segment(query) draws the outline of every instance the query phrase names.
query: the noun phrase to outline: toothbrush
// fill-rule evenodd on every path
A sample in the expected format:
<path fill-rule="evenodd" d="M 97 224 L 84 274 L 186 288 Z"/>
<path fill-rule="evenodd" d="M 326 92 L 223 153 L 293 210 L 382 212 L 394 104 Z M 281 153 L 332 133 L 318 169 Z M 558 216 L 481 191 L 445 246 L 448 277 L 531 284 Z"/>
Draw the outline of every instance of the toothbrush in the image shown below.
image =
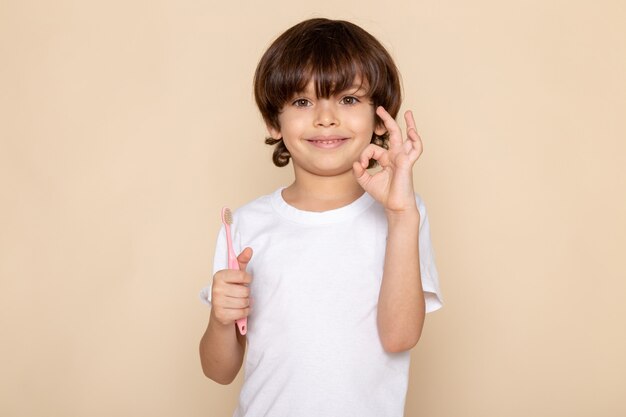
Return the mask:
<path fill-rule="evenodd" d="M 230 226 L 233 222 L 231 209 L 224 207 L 222 210 L 221 215 L 222 221 L 225 227 L 227 241 L 228 253 L 228 268 L 232 270 L 240 270 L 239 266 L 233 247 Z M 247 317 L 237 320 L 236 323 L 242 336 L 247 333 Z"/>

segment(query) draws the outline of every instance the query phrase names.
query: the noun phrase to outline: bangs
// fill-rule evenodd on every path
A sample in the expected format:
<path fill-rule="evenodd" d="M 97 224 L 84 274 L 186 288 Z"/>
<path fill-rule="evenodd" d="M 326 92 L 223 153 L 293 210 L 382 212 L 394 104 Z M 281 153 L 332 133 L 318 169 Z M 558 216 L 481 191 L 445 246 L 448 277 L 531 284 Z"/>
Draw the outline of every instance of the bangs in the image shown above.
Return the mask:
<path fill-rule="evenodd" d="M 284 103 L 295 95 L 304 91 L 309 82 L 313 81 L 316 97 L 321 98 L 326 98 L 355 86 L 356 81 L 359 88 L 363 88 L 366 94 L 370 95 L 371 91 L 376 89 L 377 85 L 373 85 L 371 80 L 378 81 L 379 75 L 375 68 L 368 67 L 362 59 L 362 54 L 339 43 L 327 45 L 320 42 L 309 51 L 308 57 L 301 57 L 300 62 L 295 62 L 293 67 L 284 69 L 287 74 L 293 74 L 292 80 L 284 85 L 285 96 L 275 98 L 280 102 Z"/>

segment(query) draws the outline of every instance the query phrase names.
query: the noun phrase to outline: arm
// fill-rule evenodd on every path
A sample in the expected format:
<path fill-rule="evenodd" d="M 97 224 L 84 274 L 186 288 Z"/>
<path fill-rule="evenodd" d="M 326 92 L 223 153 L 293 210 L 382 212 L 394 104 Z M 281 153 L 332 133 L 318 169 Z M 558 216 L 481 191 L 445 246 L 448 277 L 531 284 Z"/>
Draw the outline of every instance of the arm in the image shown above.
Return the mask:
<path fill-rule="evenodd" d="M 212 307 L 208 326 L 200 342 L 200 355 L 202 368 L 205 375 L 206 376 L 216 382 L 225 385 L 229 384 L 234 380 L 240 369 L 242 364 L 245 351 L 246 341 L 246 336 L 242 336 L 237 330 L 235 324 L 225 325 L 221 323 L 216 319 Z"/>
<path fill-rule="evenodd" d="M 353 168 L 357 180 L 361 187 L 384 206 L 388 222 L 388 232 L 382 283 L 378 301 L 377 322 L 381 343 L 387 352 L 399 352 L 411 349 L 419 340 L 423 326 L 425 313 L 425 302 L 421 281 L 419 257 L 419 234 L 420 214 L 417 206 L 413 187 L 412 168 L 422 152 L 422 142 L 416 131 L 412 113 L 407 110 L 405 117 L 407 128 L 407 139 L 403 141 L 401 129 L 391 115 L 381 107 L 377 107 L 376 113 L 382 120 L 389 134 L 389 150 L 370 144 L 362 153 L 359 161 L 354 163 Z M 382 169 L 372 175 L 365 170 L 371 157 L 380 164 Z"/>
<path fill-rule="evenodd" d="M 388 233 L 383 276 L 378 303 L 378 314 L 377 318 L 379 333 L 384 349 L 389 352 L 399 352 L 411 349 L 417 344 L 421 335 L 425 316 L 425 303 L 420 274 L 418 242 L 420 215 L 416 208 L 415 212 L 400 216 L 388 216 Z"/>
<path fill-rule="evenodd" d="M 252 256 L 251 248 L 246 248 L 237 258 L 241 270 L 220 270 L 214 275 L 211 291 L 212 306 L 208 326 L 200 342 L 199 350 L 201 363 L 204 374 L 209 378 L 223 385 L 230 384 L 236 377 L 242 364 L 246 346 L 246 337 L 239 333 L 235 324 L 236 320 L 248 316 L 250 311 L 249 288 L 252 278 L 246 271 L 246 267 Z"/>

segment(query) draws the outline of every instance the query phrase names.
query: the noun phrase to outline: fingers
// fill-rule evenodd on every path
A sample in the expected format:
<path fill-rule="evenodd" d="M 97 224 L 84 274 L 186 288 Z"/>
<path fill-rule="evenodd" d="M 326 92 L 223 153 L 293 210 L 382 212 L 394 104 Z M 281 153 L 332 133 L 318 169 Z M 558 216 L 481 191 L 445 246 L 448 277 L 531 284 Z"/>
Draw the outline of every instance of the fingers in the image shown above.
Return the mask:
<path fill-rule="evenodd" d="M 376 109 L 376 113 L 382 120 L 389 133 L 389 142 L 390 148 L 396 147 L 402 145 L 402 138 L 401 131 L 398 125 L 392 116 L 381 106 Z"/>
<path fill-rule="evenodd" d="M 213 280 L 212 291 L 212 305 L 215 316 L 218 321 L 224 324 L 231 324 L 237 320 L 248 316 L 250 312 L 252 300 L 250 287 L 244 284 L 249 284 L 253 278 L 246 271 L 236 270 L 223 270 L 216 273 Z"/>
<path fill-rule="evenodd" d="M 245 318 L 249 316 L 251 311 L 251 307 L 234 308 L 230 308 L 219 306 L 215 303 L 213 303 L 212 308 L 212 316 L 214 316 L 217 321 L 224 325 L 234 325 L 236 321 Z"/>
<path fill-rule="evenodd" d="M 368 167 L 370 159 L 376 160 L 383 169 L 388 166 L 390 162 L 389 159 L 388 151 L 378 145 L 370 144 L 362 152 L 358 161 L 353 162 L 353 171 L 358 183 L 363 187 L 366 187 L 368 182 L 371 180 L 372 176 L 366 169 Z"/>
<path fill-rule="evenodd" d="M 213 313 L 218 321 L 224 325 L 232 325 L 238 320 L 248 317 L 250 314 L 251 309 L 249 307 L 242 309 L 214 309 Z"/>
<path fill-rule="evenodd" d="M 411 139 L 411 131 L 413 131 L 413 133 L 417 134 L 416 127 L 412 112 L 411 110 L 407 110 L 404 115 L 406 124 L 407 126 L 407 134 Z"/>
<path fill-rule="evenodd" d="M 418 159 L 421 154 L 423 150 L 423 144 L 419 135 L 416 128 L 415 123 L 412 112 L 409 110 L 404 113 L 405 120 L 407 127 L 407 140 L 404 144 L 404 148 L 408 155 L 410 160 L 414 162 L 414 161 Z"/>
<path fill-rule="evenodd" d="M 366 184 L 368 183 L 372 176 L 369 173 L 362 165 L 359 161 L 355 161 L 353 164 L 353 171 L 357 180 L 357 181 L 362 187 Z"/>
<path fill-rule="evenodd" d="M 250 287 L 241 284 L 223 283 L 224 284 L 214 289 L 214 291 L 218 296 L 221 295 L 225 297 L 232 298 L 248 298 L 250 295 Z"/>
<path fill-rule="evenodd" d="M 389 156 L 387 150 L 377 145 L 369 144 L 362 152 L 359 158 L 360 165 L 364 168 L 367 168 L 370 159 L 375 159 L 383 168 L 389 164 Z"/>
<path fill-rule="evenodd" d="M 380 105 L 376 110 L 377 115 L 382 119 L 389 133 L 389 140 L 390 150 L 396 149 L 400 146 L 413 159 L 417 159 L 422 152 L 423 146 L 421 139 L 417 131 L 412 111 L 408 110 L 405 112 L 404 116 L 407 128 L 407 141 L 403 141 L 402 137 L 402 133 L 399 126 L 390 114 Z"/>
<path fill-rule="evenodd" d="M 250 287 L 241 284 L 237 284 L 221 281 L 214 281 L 212 288 L 212 300 L 214 304 L 218 304 L 222 307 L 227 308 L 243 308 L 249 306 L 250 291 Z"/>
<path fill-rule="evenodd" d="M 233 270 L 227 269 L 216 272 L 214 277 L 214 281 L 223 282 L 230 284 L 250 284 L 252 281 L 252 276 L 248 273 L 242 270 Z"/>
<path fill-rule="evenodd" d="M 421 144 L 421 139 L 417 131 L 415 123 L 412 112 L 413 111 L 407 110 L 404 115 L 407 128 L 407 139 L 413 142 L 420 142 Z"/>
<path fill-rule="evenodd" d="M 241 309 L 250 307 L 250 297 L 223 297 L 220 304 L 221 308 L 234 309 Z"/>
<path fill-rule="evenodd" d="M 246 272 L 246 268 L 252 257 L 253 252 L 251 248 L 247 247 L 237 257 L 238 264 L 240 269 L 236 270 L 227 269 L 216 272 L 213 279 L 212 292 L 212 311 L 216 319 L 221 323 L 227 325 L 233 325 L 235 321 L 249 316 L 251 308 L 252 299 L 250 296 L 250 287 L 249 285 L 252 281 L 252 276 Z"/>

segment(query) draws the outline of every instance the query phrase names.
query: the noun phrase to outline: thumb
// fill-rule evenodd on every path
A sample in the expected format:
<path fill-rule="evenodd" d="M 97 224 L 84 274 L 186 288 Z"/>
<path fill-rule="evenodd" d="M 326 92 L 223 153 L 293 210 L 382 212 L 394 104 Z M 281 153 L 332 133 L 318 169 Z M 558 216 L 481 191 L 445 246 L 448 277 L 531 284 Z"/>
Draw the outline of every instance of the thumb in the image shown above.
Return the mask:
<path fill-rule="evenodd" d="M 253 252 L 251 248 L 247 247 L 238 255 L 237 260 L 239 264 L 239 269 L 243 271 L 245 271 L 246 268 L 252 256 Z"/>

